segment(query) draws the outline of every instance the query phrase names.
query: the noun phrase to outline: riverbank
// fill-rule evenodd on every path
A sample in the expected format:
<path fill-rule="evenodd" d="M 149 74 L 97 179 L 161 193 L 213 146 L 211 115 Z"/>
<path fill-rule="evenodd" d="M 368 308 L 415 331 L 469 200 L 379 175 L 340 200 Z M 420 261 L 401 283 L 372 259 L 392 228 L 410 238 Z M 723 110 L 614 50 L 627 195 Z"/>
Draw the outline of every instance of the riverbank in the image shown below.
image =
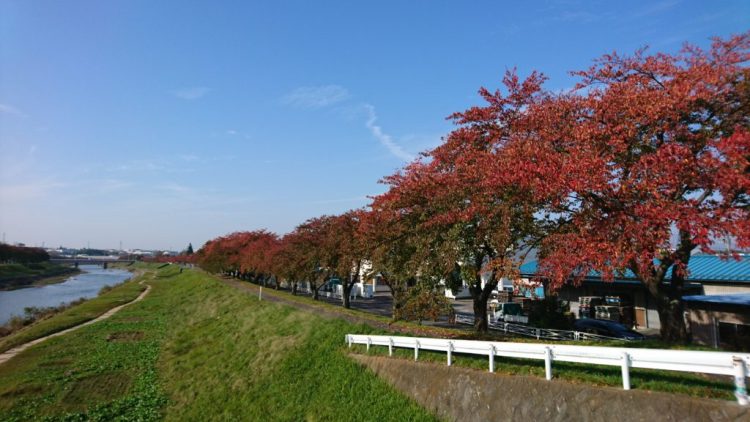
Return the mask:
<path fill-rule="evenodd" d="M 48 318 L 34 323 L 6 337 L 0 339 L 0 353 L 25 343 L 75 326 L 97 318 L 114 307 L 128 303 L 136 298 L 146 287 L 139 283 L 143 278 L 138 278 L 113 287 L 105 293 L 76 305 Z"/>
<path fill-rule="evenodd" d="M 191 270 L 180 272 L 178 267 L 171 265 L 147 276 L 152 289 L 143 300 L 126 307 L 110 318 L 34 346 L 0 366 L 0 419 L 13 421 L 45 419 L 56 420 L 332 420 L 402 420 L 423 421 L 436 420 L 430 413 L 349 358 L 342 338 L 349 331 L 369 330 L 337 319 L 324 319 L 310 313 L 241 294 L 202 272 Z"/>
<path fill-rule="evenodd" d="M 70 328 L 40 337 L 15 347 L 0 354 L 0 365 L 15 357 L 30 347 L 52 338 L 66 334 L 84 327 L 106 319 L 112 316 L 124 307 L 142 300 L 150 290 L 150 286 L 146 285 L 146 289 L 144 290 L 133 300 L 124 304 L 116 306 L 108 310 L 103 314 L 93 319 L 74 326 Z"/>
<path fill-rule="evenodd" d="M 59 283 L 64 281 L 71 276 L 82 272 L 79 268 L 75 268 L 47 262 L 42 263 L 28 264 L 0 264 L 0 291 L 6 291 L 29 287 L 40 286 Z"/>

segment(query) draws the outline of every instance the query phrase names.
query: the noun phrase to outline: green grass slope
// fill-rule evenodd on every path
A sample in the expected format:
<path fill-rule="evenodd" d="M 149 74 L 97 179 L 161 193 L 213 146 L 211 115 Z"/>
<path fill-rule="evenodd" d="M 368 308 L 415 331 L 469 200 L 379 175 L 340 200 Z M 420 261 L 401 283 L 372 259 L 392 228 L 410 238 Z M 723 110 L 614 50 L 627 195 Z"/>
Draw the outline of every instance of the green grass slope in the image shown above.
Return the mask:
<path fill-rule="evenodd" d="M 111 318 L 62 337 L 52 339 L 30 349 L 0 367 L 0 420 L 158 420 L 435 420 L 432 415 L 347 358 L 343 340 L 346 332 L 370 332 L 370 328 L 322 318 L 295 309 L 257 300 L 222 284 L 201 272 L 187 271 L 183 273 L 168 267 L 160 270 L 151 283 L 153 288 L 145 299 L 122 310 Z"/>

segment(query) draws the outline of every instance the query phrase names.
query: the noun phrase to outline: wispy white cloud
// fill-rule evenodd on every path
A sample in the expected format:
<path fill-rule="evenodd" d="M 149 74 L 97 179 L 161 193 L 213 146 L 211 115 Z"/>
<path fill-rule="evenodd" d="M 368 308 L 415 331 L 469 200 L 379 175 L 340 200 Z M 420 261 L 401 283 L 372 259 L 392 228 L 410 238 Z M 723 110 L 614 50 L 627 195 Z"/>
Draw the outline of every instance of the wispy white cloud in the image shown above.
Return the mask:
<path fill-rule="evenodd" d="M 189 187 L 177 183 L 171 182 L 167 182 L 161 184 L 157 186 L 158 189 L 175 194 L 184 195 L 193 195 L 194 191 Z"/>
<path fill-rule="evenodd" d="M 651 2 L 648 6 L 635 10 L 630 16 L 634 18 L 639 18 L 656 15 L 667 11 L 673 8 L 681 2 L 678 0 L 663 0 L 665 1 Z"/>
<path fill-rule="evenodd" d="M 12 115 L 12 116 L 25 118 L 29 116 L 28 115 L 17 108 L 8 104 L 4 104 L 0 103 L 0 114 L 5 114 Z"/>
<path fill-rule="evenodd" d="M 9 204 L 13 204 L 45 196 L 52 191 L 66 186 L 66 184 L 53 179 L 41 179 L 43 180 L 30 181 L 18 184 L 14 184 L 0 183 L 0 203 Z"/>
<path fill-rule="evenodd" d="M 182 88 L 172 91 L 172 94 L 177 97 L 186 100 L 195 100 L 203 97 L 209 93 L 210 89 L 206 87 L 202 86 L 196 86 L 194 87 L 186 87 Z"/>
<path fill-rule="evenodd" d="M 191 162 L 199 160 L 199 157 L 195 155 L 191 154 L 182 154 L 178 157 L 184 161 L 189 162 Z"/>
<path fill-rule="evenodd" d="M 415 157 L 414 155 L 408 152 L 395 142 L 391 136 L 383 132 L 382 128 L 376 124 L 377 118 L 374 106 L 367 104 L 363 104 L 367 113 L 367 118 L 365 125 L 370 131 L 371 133 L 382 145 L 386 147 L 391 154 L 404 161 L 412 161 Z"/>
<path fill-rule="evenodd" d="M 117 179 L 104 179 L 102 180 L 94 180 L 90 182 L 91 185 L 97 193 L 109 193 L 129 188 L 134 186 L 135 184 L 129 181 Z"/>
<path fill-rule="evenodd" d="M 362 202 L 370 200 L 367 195 L 363 195 L 361 196 L 352 197 L 346 198 L 341 198 L 323 199 L 313 200 L 308 203 L 312 204 L 332 204 L 343 203 Z"/>
<path fill-rule="evenodd" d="M 602 16 L 598 14 L 592 12 L 580 10 L 573 11 L 569 9 L 568 11 L 564 11 L 557 16 L 556 19 L 557 20 L 565 22 L 586 23 L 595 22 L 601 20 Z"/>
<path fill-rule="evenodd" d="M 167 166 L 162 162 L 155 161 L 149 160 L 133 160 L 126 163 L 117 165 L 109 168 L 110 171 L 135 172 L 140 172 L 149 171 L 156 172 L 163 171 L 167 170 Z"/>
<path fill-rule="evenodd" d="M 341 86 L 337 85 L 325 85 L 327 86 L 305 87 L 301 87 L 284 96 L 281 100 L 283 104 L 303 108 L 320 108 L 329 106 L 343 101 L 351 97 L 348 90 Z"/>
<path fill-rule="evenodd" d="M 188 173 L 196 171 L 192 166 L 187 166 L 187 163 L 197 162 L 200 157 L 194 156 L 179 156 L 179 160 L 169 160 L 160 158 L 150 159 L 141 159 L 133 160 L 117 164 L 109 165 L 104 167 L 105 171 L 134 175 L 146 173 L 158 174 Z"/>
<path fill-rule="evenodd" d="M 237 130 L 233 129 L 229 129 L 224 132 L 227 136 L 241 138 L 248 139 L 252 139 L 252 137 L 250 134 Z"/>

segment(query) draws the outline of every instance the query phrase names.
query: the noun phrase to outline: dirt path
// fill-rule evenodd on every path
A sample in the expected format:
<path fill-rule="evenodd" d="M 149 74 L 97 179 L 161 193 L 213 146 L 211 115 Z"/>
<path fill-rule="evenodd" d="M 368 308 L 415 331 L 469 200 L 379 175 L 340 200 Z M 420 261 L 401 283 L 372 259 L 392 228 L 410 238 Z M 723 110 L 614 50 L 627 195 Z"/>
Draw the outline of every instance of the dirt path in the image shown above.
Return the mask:
<path fill-rule="evenodd" d="M 141 300 L 148 294 L 151 288 L 151 285 L 146 285 L 147 287 L 137 298 L 125 304 L 113 308 L 96 318 L 70 328 L 31 341 L 11 349 L 0 354 L 0 365 L 6 362 L 25 350 L 30 347 L 40 343 L 48 339 L 66 334 L 84 327 L 109 318 L 123 308 Z"/>

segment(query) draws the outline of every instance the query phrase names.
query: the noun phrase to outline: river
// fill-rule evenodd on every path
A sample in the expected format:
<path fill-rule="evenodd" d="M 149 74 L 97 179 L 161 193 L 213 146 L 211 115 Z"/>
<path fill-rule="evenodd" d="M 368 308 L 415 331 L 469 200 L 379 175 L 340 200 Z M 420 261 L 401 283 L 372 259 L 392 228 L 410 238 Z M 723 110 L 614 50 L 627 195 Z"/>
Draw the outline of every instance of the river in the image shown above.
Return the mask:
<path fill-rule="evenodd" d="M 0 291 L 0 324 L 4 324 L 14 315 L 24 315 L 24 308 L 33 306 L 40 307 L 56 306 L 73 301 L 80 298 L 91 298 L 96 296 L 102 287 L 106 285 L 112 286 L 123 282 L 131 277 L 131 272 L 115 269 L 104 269 L 100 266 L 92 265 L 83 265 L 79 267 L 83 272 L 75 275 L 60 283 L 37 287 L 31 287 L 8 291 Z"/>

